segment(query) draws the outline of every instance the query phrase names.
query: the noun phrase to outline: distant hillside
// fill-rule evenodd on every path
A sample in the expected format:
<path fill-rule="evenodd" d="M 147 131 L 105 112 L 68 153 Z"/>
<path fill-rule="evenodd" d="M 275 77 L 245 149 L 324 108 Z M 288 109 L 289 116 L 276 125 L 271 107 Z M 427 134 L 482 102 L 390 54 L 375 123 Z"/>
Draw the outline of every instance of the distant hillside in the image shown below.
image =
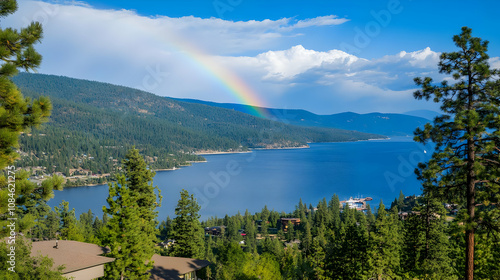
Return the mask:
<path fill-rule="evenodd" d="M 415 111 L 410 111 L 403 113 L 406 115 L 414 116 L 424 118 L 430 120 L 434 120 L 435 116 L 440 116 L 442 114 L 435 111 L 425 110 L 413 110 Z"/>
<path fill-rule="evenodd" d="M 430 121 L 428 119 L 420 117 L 402 114 L 391 114 L 379 113 L 359 114 L 350 112 L 328 115 L 318 115 L 305 110 L 289 109 L 272 109 L 266 108 L 270 115 L 270 118 L 289 124 L 303 126 L 344 129 L 349 130 L 393 136 L 400 136 L 413 135 L 413 131 L 418 127 Z M 226 103 L 219 103 L 203 101 L 191 99 L 177 99 L 186 102 L 220 107 L 255 115 L 255 111 L 249 106 L 245 105 Z"/>
<path fill-rule="evenodd" d="M 193 153 L 207 151 L 240 151 L 249 148 L 269 148 L 292 147 L 304 145 L 308 142 L 327 142 L 365 140 L 384 136 L 337 129 L 299 127 L 254 117 L 237 111 L 169 99 L 134 89 L 103 83 L 49 75 L 21 73 L 13 79 L 25 96 L 34 97 L 41 95 L 49 96 L 53 103 L 53 110 L 50 123 L 41 130 L 21 136 L 21 150 L 25 153 L 21 165 L 30 166 L 42 165 L 53 171 L 68 172 L 69 169 L 80 167 L 99 173 L 113 172 L 113 166 L 120 166 L 116 159 L 121 158 L 129 147 L 135 145 L 147 156 L 153 168 L 169 168 L 182 165 L 189 161 L 201 159 Z"/>

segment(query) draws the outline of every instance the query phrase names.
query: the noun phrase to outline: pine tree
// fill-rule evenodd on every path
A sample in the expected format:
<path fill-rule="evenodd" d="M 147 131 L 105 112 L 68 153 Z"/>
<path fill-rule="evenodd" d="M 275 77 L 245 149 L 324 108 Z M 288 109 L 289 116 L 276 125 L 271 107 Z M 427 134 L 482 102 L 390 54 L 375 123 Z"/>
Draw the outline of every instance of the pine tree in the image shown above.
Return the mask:
<path fill-rule="evenodd" d="M 230 218 L 229 218 L 226 232 L 228 240 L 238 242 L 242 240 L 242 237 L 240 233 L 239 232 L 240 226 L 238 222 L 238 218 L 235 216 Z"/>
<path fill-rule="evenodd" d="M 7 222 L 8 215 L 4 215 L 4 213 L 11 215 L 9 216 L 16 215 L 21 221 L 19 224 L 18 232 L 25 233 L 29 232 L 37 223 L 37 219 L 41 218 L 39 214 L 46 206 L 46 202 L 52 198 L 54 189 L 62 190 L 63 178 L 59 176 L 55 175 L 44 180 L 40 186 L 29 180 L 30 173 L 24 170 L 20 170 L 10 177 L 15 177 L 15 203 L 16 207 L 14 211 L 7 211 L 9 195 L 7 194 L 9 181 L 6 176 L 0 175 L 0 199 L 5 202 L 0 205 L 0 237 L 8 235 L 4 226 Z"/>
<path fill-rule="evenodd" d="M 155 208 L 159 205 L 161 198 L 155 194 L 155 188 L 152 183 L 154 172 L 148 169 L 144 160 L 139 154 L 138 150 L 134 148 L 127 153 L 122 163 L 126 174 L 117 175 L 117 182 L 109 185 L 109 195 L 107 200 L 109 208 L 103 207 L 103 212 L 112 216 L 106 225 L 103 241 L 103 245 L 110 247 L 111 251 L 108 256 L 115 258 L 114 262 L 107 264 L 105 278 L 110 279 L 149 279 L 148 271 L 153 267 L 151 262 L 146 263 L 153 256 L 157 232 L 156 225 L 157 225 Z"/>
<path fill-rule="evenodd" d="M 88 243 L 97 243 L 99 242 L 95 236 L 95 232 L 93 227 L 94 217 L 95 216 L 90 209 L 89 209 L 87 213 L 82 213 L 79 218 L 78 223 L 78 225 L 81 229 L 81 233 L 82 231 L 85 240 L 84 241 Z"/>
<path fill-rule="evenodd" d="M 171 256 L 193 258 L 200 258 L 203 256 L 204 242 L 204 231 L 199 221 L 200 216 L 198 213 L 200 208 L 193 194 L 190 195 L 185 189 L 180 192 L 181 197 L 178 203 L 175 212 L 176 216 L 173 221 L 172 230 L 172 237 L 175 241 L 171 254 Z"/>
<path fill-rule="evenodd" d="M 28 27 L 23 28 L 19 31 L 11 28 L 0 28 L 0 59 L 3 63 L 0 68 L 0 170 L 13 162 L 18 156 L 14 149 L 18 147 L 18 137 L 20 133 L 25 131 L 30 127 L 37 126 L 48 120 L 52 106 L 48 98 L 42 97 L 32 102 L 28 98 L 24 98 L 21 93 L 9 78 L 17 74 L 19 68 L 24 69 L 26 71 L 36 69 L 40 64 L 42 58 L 40 54 L 35 51 L 33 45 L 41 41 L 42 35 L 42 27 L 40 23 L 36 22 L 32 22 Z M 0 17 L 4 17 L 17 11 L 17 1 L 13 0 L 7 0 L 5 1 L 0 1 Z"/>
<path fill-rule="evenodd" d="M 313 268 L 313 271 L 314 279 L 323 280 L 329 279 L 328 271 L 326 269 L 326 262 L 325 264 L 326 255 L 325 250 L 321 243 L 322 243 L 318 238 L 314 238 L 312 244 L 312 253 L 308 258 Z"/>
<path fill-rule="evenodd" d="M 267 205 L 265 205 L 261 213 L 261 235 L 265 237 L 266 236 L 268 235 L 268 230 L 269 226 L 268 224 L 269 220 L 270 212 L 267 207 Z"/>
<path fill-rule="evenodd" d="M 448 240 L 446 216 L 446 212 L 442 204 L 433 198 L 427 196 L 422 199 L 426 202 L 416 206 L 404 224 L 405 231 L 402 260 L 402 268 L 411 276 L 415 278 L 446 279 L 456 279 L 449 256 L 450 252 L 450 245 Z"/>
<path fill-rule="evenodd" d="M 471 36 L 471 29 L 463 27 L 460 35 L 454 35 L 453 40 L 460 51 L 441 54 L 439 65 L 440 72 L 451 76 L 456 82 L 450 85 L 446 79 L 439 85 L 434 85 L 431 78 L 415 78 L 415 83 L 423 88 L 413 94 L 416 99 L 430 99 L 441 104 L 443 115 L 434 119 L 433 125 L 427 123 L 424 128 L 415 130 L 415 140 L 425 144 L 430 140 L 436 144 L 434 153 L 428 163 L 420 163 L 417 172 L 418 178 L 423 181 L 424 193 L 428 193 L 445 201 L 465 206 L 467 213 L 464 220 L 466 240 L 466 258 L 465 279 L 473 280 L 475 232 L 478 226 L 497 228 L 500 209 L 494 206 L 500 204 L 500 183 L 498 179 L 500 175 L 500 91 L 499 70 L 489 68 L 487 52 L 488 42 Z"/>
<path fill-rule="evenodd" d="M 361 279 L 365 276 L 367 269 L 368 232 L 366 225 L 366 219 L 362 213 L 357 217 L 357 210 L 346 207 L 342 214 L 342 220 L 340 228 L 336 237 L 332 239 L 329 245 L 330 249 L 327 258 L 329 261 L 327 263 L 329 273 L 330 271 L 332 279 Z"/>
<path fill-rule="evenodd" d="M 341 221 L 340 214 L 340 203 L 338 195 L 334 194 L 328 205 L 329 211 L 331 213 L 332 221 L 330 227 L 336 234 L 339 230 Z"/>
<path fill-rule="evenodd" d="M 69 210 L 69 202 L 64 201 L 59 204 L 59 207 L 54 207 L 55 211 L 59 214 L 60 222 L 61 220 L 61 225 L 60 229 L 61 233 L 60 238 L 67 240 L 84 241 L 85 238 L 83 234 L 84 234 L 80 229 L 77 224 L 77 220 L 75 216 L 75 209 Z"/>
<path fill-rule="evenodd" d="M 246 239 L 245 239 L 247 247 L 249 252 L 255 252 L 257 247 L 256 242 L 256 230 L 255 223 L 252 217 L 248 211 L 247 209 L 244 216 L 245 222 L 245 227 Z"/>
<path fill-rule="evenodd" d="M 293 240 L 294 240 L 295 236 L 294 224 L 290 221 L 288 221 L 287 231 L 285 235 L 286 236 L 286 240 L 289 242 Z"/>
<path fill-rule="evenodd" d="M 34 70 L 40 65 L 42 57 L 35 50 L 33 46 L 41 40 L 43 31 L 40 23 L 32 22 L 29 26 L 18 31 L 12 28 L 0 28 L 0 71 L 0 169 L 3 169 L 14 162 L 18 155 L 14 150 L 19 147 L 19 133 L 27 131 L 31 127 L 36 127 L 48 120 L 52 107 L 49 98 L 41 97 L 33 102 L 28 98 L 24 98 L 22 94 L 10 79 L 17 74 L 18 68 L 26 70 Z M 36 201 L 39 196 L 44 200 L 50 199 L 54 188 L 60 189 L 59 180 L 44 182 L 41 188 L 17 178 L 24 177 L 20 174 L 16 178 L 16 186 L 20 186 L 15 189 L 17 214 L 20 214 L 19 226 L 25 227 L 18 229 L 19 233 L 23 230 L 30 231 L 35 224 L 36 218 L 30 213 L 40 200 Z M 56 279 L 60 278 L 60 271 L 50 272 L 51 260 L 47 258 L 31 258 L 28 250 L 24 250 L 23 253 L 18 253 L 17 258 L 18 266 L 22 266 L 26 271 L 5 277 L 11 279 L 32 279 L 38 277 Z M 6 214 L 13 215 L 13 211 L 8 212 L 6 207 L 10 192 L 5 177 L 0 176 L 0 195 L 1 237 L 5 236 L 5 224 Z M 18 10 L 17 1 L 13 0 L 0 1 L 0 18 L 8 16 Z M 11 176 L 15 166 L 9 166 L 7 173 Z M 38 262 L 42 265 L 33 265 Z M 24 247 L 29 249 L 29 245 Z"/>
<path fill-rule="evenodd" d="M 401 241 L 402 243 L 401 228 L 400 223 L 396 213 L 392 211 L 388 213 L 385 209 L 385 205 L 381 201 L 379 206 L 374 229 L 370 236 L 369 260 L 372 270 L 370 274 L 374 279 L 390 279 L 395 277 L 399 271 L 400 267 Z"/>
<path fill-rule="evenodd" d="M 65 280 L 68 278 L 61 276 L 63 267 L 53 267 L 53 260 L 46 256 L 38 255 L 34 257 L 31 257 L 31 242 L 23 238 L 17 238 L 15 246 L 16 248 L 16 260 L 15 273 L 8 270 L 10 266 L 7 262 L 11 260 L 8 255 L 11 252 L 9 248 L 13 245 L 8 245 L 5 243 L 0 243 L 0 279 L 17 280 L 37 280 L 41 279 L 60 280 Z"/>

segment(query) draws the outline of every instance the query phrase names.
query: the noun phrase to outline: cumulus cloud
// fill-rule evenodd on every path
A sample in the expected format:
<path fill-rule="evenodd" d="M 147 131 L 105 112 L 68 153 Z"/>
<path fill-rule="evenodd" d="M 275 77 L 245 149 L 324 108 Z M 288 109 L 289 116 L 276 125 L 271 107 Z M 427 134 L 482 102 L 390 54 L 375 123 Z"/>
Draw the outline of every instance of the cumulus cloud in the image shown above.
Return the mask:
<path fill-rule="evenodd" d="M 418 75 L 433 75 L 437 72 L 436 66 L 439 60 L 439 53 L 433 51 L 429 48 L 420 51 L 408 52 L 403 51 L 395 55 L 389 55 L 382 58 L 369 60 L 355 56 L 339 50 L 319 51 L 305 49 L 301 44 L 286 50 L 274 51 L 269 51 L 259 54 L 254 57 L 231 57 L 219 58 L 226 63 L 235 67 L 256 68 L 261 69 L 262 81 L 286 83 L 315 82 L 324 85 L 333 85 L 338 80 L 345 80 L 360 81 L 380 87 L 388 87 L 392 84 L 400 83 L 400 79 L 406 76 L 411 77 Z"/>
<path fill-rule="evenodd" d="M 218 57 L 218 61 L 230 68 L 238 69 L 242 73 L 253 73 L 252 84 L 273 85 L 274 91 L 267 93 L 268 98 L 281 97 L 281 102 L 289 107 L 301 108 L 313 100 L 317 100 L 314 107 L 323 112 L 348 110 L 361 112 L 380 111 L 393 112 L 397 110 L 411 110 L 415 104 L 411 93 L 416 89 L 412 79 L 417 76 L 430 76 L 438 79 L 443 77 L 437 72 L 437 64 L 439 60 L 439 53 L 433 51 L 429 48 L 412 52 L 402 52 L 377 59 L 365 59 L 339 50 L 319 51 L 307 49 L 300 45 L 285 50 L 265 52 L 252 57 Z"/>

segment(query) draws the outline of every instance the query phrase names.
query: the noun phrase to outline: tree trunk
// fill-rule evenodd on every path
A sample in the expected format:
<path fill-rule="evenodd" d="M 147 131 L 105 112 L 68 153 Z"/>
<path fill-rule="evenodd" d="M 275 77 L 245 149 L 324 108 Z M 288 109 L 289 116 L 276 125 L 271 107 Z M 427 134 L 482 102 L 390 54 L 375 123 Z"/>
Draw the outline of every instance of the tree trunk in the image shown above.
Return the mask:
<path fill-rule="evenodd" d="M 472 224 L 474 220 L 475 216 L 475 178 L 474 165 L 475 157 L 474 144 L 474 140 L 472 137 L 468 139 L 468 162 L 467 167 L 468 171 L 467 174 L 467 189 L 466 193 L 467 199 L 467 205 L 468 221 L 466 224 L 467 228 L 466 233 L 466 265 L 465 280 L 473 280 L 474 268 L 474 228 Z"/>
<path fill-rule="evenodd" d="M 467 140 L 467 188 L 466 192 L 467 200 L 467 205 L 468 221 L 466 224 L 467 228 L 466 233 L 466 265 L 465 280 L 473 280 L 474 268 L 474 230 L 473 223 L 475 216 L 475 174 L 474 169 L 475 155 L 474 136 L 472 136 L 472 128 L 468 126 L 467 131 L 469 136 Z M 467 110 L 470 111 L 474 110 L 474 94 L 472 84 L 473 80 L 472 73 L 473 71 L 471 61 L 468 59 L 468 87 L 467 85 L 468 99 Z"/>

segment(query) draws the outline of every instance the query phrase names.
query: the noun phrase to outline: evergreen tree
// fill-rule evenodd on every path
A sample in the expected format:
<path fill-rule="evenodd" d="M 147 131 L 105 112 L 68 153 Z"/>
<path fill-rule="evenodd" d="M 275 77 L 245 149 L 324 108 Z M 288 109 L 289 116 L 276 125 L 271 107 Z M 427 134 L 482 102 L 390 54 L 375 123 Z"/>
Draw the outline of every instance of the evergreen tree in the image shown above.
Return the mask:
<path fill-rule="evenodd" d="M 367 217 L 368 227 L 370 228 L 374 227 L 376 218 L 371 209 L 371 208 L 370 204 L 367 204 L 366 217 Z"/>
<path fill-rule="evenodd" d="M 100 242 L 97 239 L 95 235 L 95 231 L 93 225 L 95 220 L 94 217 L 95 216 L 90 209 L 89 209 L 87 213 L 82 213 L 78 221 L 78 225 L 81 229 L 81 231 L 84 237 L 84 241 L 88 243 L 96 243 Z"/>
<path fill-rule="evenodd" d="M 44 222 L 45 227 L 45 231 L 44 232 L 43 237 L 47 237 L 49 239 L 54 239 L 56 236 L 56 234 L 59 229 L 60 222 L 59 217 L 56 212 L 52 211 L 50 211 L 47 215 L 47 216 Z"/>
<path fill-rule="evenodd" d="M 10 247 L 13 245 L 8 245 L 4 242 L 0 243 L 0 279 L 17 280 L 37 280 L 41 279 L 60 280 L 65 280 L 68 278 L 61 276 L 63 268 L 61 267 L 53 268 L 53 260 L 46 256 L 38 255 L 34 257 L 31 257 L 31 242 L 23 238 L 17 238 L 15 246 L 16 248 L 15 263 L 16 261 L 15 269 L 15 273 L 8 270 L 11 267 L 8 263 L 9 259 Z"/>
<path fill-rule="evenodd" d="M 287 231 L 285 235 L 286 236 L 286 240 L 289 242 L 295 239 L 295 233 L 294 224 L 290 221 L 288 221 Z"/>
<path fill-rule="evenodd" d="M 171 254 L 171 256 L 193 258 L 200 258 L 203 256 L 204 242 L 204 231 L 199 221 L 200 216 L 198 213 L 200 208 L 193 194 L 190 195 L 185 189 L 180 192 L 181 197 L 175 209 L 176 216 L 173 221 L 172 230 L 172 237 L 175 241 Z"/>
<path fill-rule="evenodd" d="M 264 237 L 268 235 L 269 222 L 270 212 L 267 207 L 267 205 L 265 205 L 261 213 L 261 233 Z"/>
<path fill-rule="evenodd" d="M 283 259 L 281 263 L 282 267 L 282 275 L 284 279 L 300 280 L 304 279 L 303 274 L 305 269 L 303 260 L 302 255 L 298 247 L 295 243 L 293 246 L 287 247 Z"/>
<path fill-rule="evenodd" d="M 500 279 L 500 265 L 499 261 L 500 255 L 500 234 L 496 232 L 490 232 L 480 231 L 480 232 L 475 233 L 479 235 L 475 248 L 476 252 L 475 251 L 476 256 L 474 264 L 475 268 L 475 279 Z"/>
<path fill-rule="evenodd" d="M 500 173 L 500 90 L 499 71 L 490 69 L 487 52 L 488 42 L 471 36 L 471 29 L 463 27 L 460 35 L 454 35 L 453 40 L 460 51 L 441 54 L 439 65 L 440 72 L 451 76 L 456 82 L 450 85 L 446 79 L 439 85 L 434 85 L 431 78 L 415 78 L 415 83 L 423 88 L 413 94 L 416 99 L 430 99 L 441 104 L 443 115 L 434 119 L 433 125 L 427 123 L 424 128 L 415 130 L 415 140 L 425 144 L 430 140 L 436 144 L 432 159 L 427 163 L 420 163 L 417 172 L 418 178 L 423 181 L 424 192 L 440 198 L 441 200 L 465 206 L 467 213 L 464 217 L 464 224 L 466 239 L 466 256 L 465 279 L 473 280 L 475 232 L 478 226 L 498 228 L 499 208 L 492 206 L 500 203 L 500 184 L 498 180 Z"/>
<path fill-rule="evenodd" d="M 117 176 L 117 182 L 109 185 L 109 195 L 107 200 L 109 208 L 103 207 L 103 212 L 112 216 L 106 225 L 103 244 L 110 247 L 111 251 L 108 256 L 116 259 L 115 261 L 106 265 L 105 278 L 110 279 L 149 279 L 148 271 L 153 267 L 151 262 L 146 263 L 153 256 L 157 233 L 156 224 L 157 213 L 155 209 L 159 204 L 160 197 L 155 194 L 155 188 L 152 183 L 154 172 L 148 169 L 144 160 L 139 154 L 138 149 L 131 149 L 122 162 L 125 173 Z"/>
<path fill-rule="evenodd" d="M 278 280 L 282 279 L 279 264 L 273 256 L 269 254 L 265 253 L 261 255 L 251 255 L 253 258 L 245 264 L 243 268 L 244 278 L 238 278 L 241 279 L 251 279 L 274 280 Z"/>
<path fill-rule="evenodd" d="M 443 205 L 434 199 L 427 196 L 424 197 L 425 203 L 414 208 L 412 213 L 404 223 L 405 233 L 403 246 L 402 265 L 402 269 L 407 271 L 407 275 L 416 278 L 445 279 L 456 279 L 449 256 L 450 252 L 450 245 L 448 239 L 446 219 L 446 213 Z"/>
<path fill-rule="evenodd" d="M 370 266 L 372 270 L 370 274 L 375 279 L 391 279 L 397 276 L 400 269 L 400 258 L 402 242 L 401 229 L 397 213 L 390 211 L 388 214 L 382 201 L 381 201 L 379 206 L 374 229 L 370 236 L 369 260 Z"/>
<path fill-rule="evenodd" d="M 327 268 L 333 279 L 362 279 L 367 272 L 368 235 L 366 219 L 363 214 L 357 217 L 357 210 L 346 207 L 343 212 L 341 226 L 336 237 L 331 239 L 329 246 L 330 248 L 327 257 Z"/>
<path fill-rule="evenodd" d="M 245 239 L 247 247 L 248 247 L 248 251 L 252 253 L 256 251 L 257 244 L 256 243 L 256 228 L 255 223 L 252 217 L 248 211 L 247 209 L 244 216 L 245 222 L 245 227 L 246 239 Z"/>
<path fill-rule="evenodd" d="M 171 233 L 172 227 L 172 223 L 173 221 L 168 215 L 167 218 L 165 221 L 160 222 L 159 227 L 159 238 L 162 242 L 163 241 L 169 238 L 169 236 Z"/>
<path fill-rule="evenodd" d="M 226 232 L 228 240 L 238 242 L 242 240 L 242 237 L 240 233 L 239 232 L 240 226 L 238 222 L 238 218 L 235 216 L 228 219 L 227 231 Z"/>
<path fill-rule="evenodd" d="M 328 205 L 329 211 L 331 213 L 332 221 L 330 227 L 334 232 L 338 232 L 340 228 L 341 219 L 340 214 L 340 203 L 338 195 L 334 194 Z"/>
<path fill-rule="evenodd" d="M 37 224 L 37 219 L 42 217 L 40 216 L 48 211 L 43 209 L 47 207 L 46 202 L 53 197 L 53 189 L 62 190 L 63 178 L 59 176 L 55 175 L 44 180 L 40 186 L 29 180 L 30 173 L 24 170 L 20 170 L 10 177 L 15 177 L 15 198 L 13 198 L 7 194 L 9 182 L 6 176 L 0 175 L 0 199 L 5 202 L 0 205 L 0 237 L 8 235 L 4 226 L 7 222 L 7 217 L 10 216 L 16 215 L 20 221 L 19 225 L 18 232 L 27 233 Z M 7 204 L 8 198 L 15 199 L 16 207 L 14 211 L 8 211 Z"/>
<path fill-rule="evenodd" d="M 40 23 L 36 22 L 32 22 L 28 27 L 23 28 L 19 31 L 11 28 L 0 28 L 0 60 L 2 63 L 0 66 L 0 170 L 13 162 L 18 156 L 14 149 L 19 147 L 18 142 L 19 133 L 26 131 L 30 127 L 37 126 L 48 120 L 52 106 L 48 98 L 42 97 L 32 102 L 28 98 L 24 98 L 21 93 L 9 78 L 17 74 L 19 68 L 23 69 L 27 71 L 36 69 L 40 64 L 42 58 L 40 54 L 36 52 L 33 46 L 42 39 L 42 27 Z M 15 12 L 18 8 L 17 1 L 13 0 L 0 1 L 0 17 L 4 17 Z"/>
<path fill-rule="evenodd" d="M 244 275 L 243 269 L 251 257 L 251 253 L 245 253 L 236 243 L 232 242 L 226 242 L 219 247 L 219 251 L 217 255 L 217 271 L 215 279 L 222 280 L 247 279 Z"/>
<path fill-rule="evenodd" d="M 301 223 L 301 225 L 304 229 L 304 234 L 300 237 L 302 237 L 301 242 L 301 248 L 306 256 L 310 254 L 311 253 L 312 245 L 312 237 L 311 226 L 308 220 L 303 220 L 305 221 Z"/>
<path fill-rule="evenodd" d="M 313 270 L 314 279 L 323 280 L 329 279 L 330 278 L 327 270 L 325 261 L 326 257 L 326 253 L 321 241 L 317 238 L 314 238 L 312 244 L 312 248 L 311 250 L 312 252 L 308 259 L 310 262 L 312 266 Z"/>
<path fill-rule="evenodd" d="M 69 210 L 69 202 L 64 201 L 59 204 L 59 207 L 54 207 L 55 211 L 59 214 L 59 217 L 61 222 L 60 231 L 61 231 L 60 238 L 67 240 L 84 241 L 85 238 L 83 233 L 77 224 L 77 220 L 75 216 L 75 209 Z"/>

